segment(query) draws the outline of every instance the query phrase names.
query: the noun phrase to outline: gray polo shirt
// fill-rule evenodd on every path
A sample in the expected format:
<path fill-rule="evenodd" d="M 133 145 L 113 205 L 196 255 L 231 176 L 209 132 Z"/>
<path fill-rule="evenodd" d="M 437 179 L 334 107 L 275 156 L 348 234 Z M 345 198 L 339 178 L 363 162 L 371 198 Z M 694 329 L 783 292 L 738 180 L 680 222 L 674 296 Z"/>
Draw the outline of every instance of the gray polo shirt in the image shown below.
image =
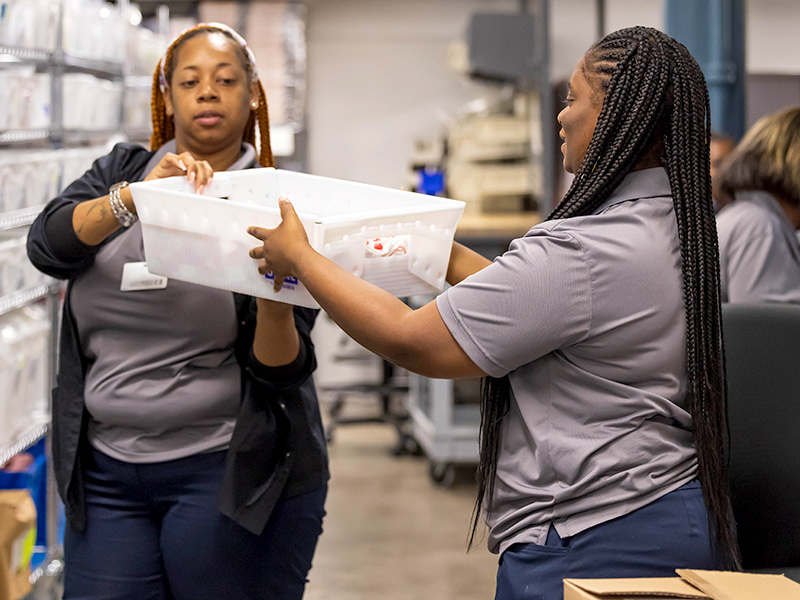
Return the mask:
<path fill-rule="evenodd" d="M 491 552 L 502 552 L 514 543 L 544 543 L 551 521 L 562 538 L 638 509 L 694 479 L 697 467 L 689 414 L 684 408 L 687 390 L 685 319 L 677 228 L 666 170 L 659 168 L 629 173 L 609 200 L 592 215 L 537 224 L 491 265 L 437 297 L 437 307 L 451 334 L 475 363 L 492 377 L 510 374 L 513 394 L 510 412 L 504 419 L 492 510 L 486 514 Z"/>
<path fill-rule="evenodd" d="M 800 302 L 800 247 L 795 229 L 780 205 L 770 193 L 762 191 L 737 191 L 734 201 L 724 207 L 717 215 L 717 224 L 720 248 L 722 302 L 741 303 L 778 302 Z"/>
<path fill-rule="evenodd" d="M 124 264 L 145 261 L 141 224 L 137 223 L 99 248 L 92 267 L 74 279 L 70 307 L 77 327 L 82 350 L 91 362 L 86 374 L 84 398 L 89 415 L 88 438 L 92 445 L 113 458 L 132 463 L 147 463 L 177 459 L 198 453 L 224 449 L 229 445 L 241 401 L 241 370 L 234 353 L 238 328 L 233 293 L 173 280 L 163 289 L 122 292 L 120 288 Z M 247 168 L 255 159 L 255 149 L 246 143 L 242 157 L 228 170 Z M 148 174 L 166 152 L 175 152 L 173 140 L 166 144 L 150 159 L 143 173 Z"/>

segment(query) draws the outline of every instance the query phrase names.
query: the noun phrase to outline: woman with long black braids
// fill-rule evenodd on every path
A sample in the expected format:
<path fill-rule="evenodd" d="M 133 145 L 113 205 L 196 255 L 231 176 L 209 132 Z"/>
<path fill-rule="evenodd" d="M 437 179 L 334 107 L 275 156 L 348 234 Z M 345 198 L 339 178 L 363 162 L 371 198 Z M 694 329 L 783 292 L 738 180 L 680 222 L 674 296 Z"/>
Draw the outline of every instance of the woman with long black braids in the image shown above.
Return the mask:
<path fill-rule="evenodd" d="M 250 232 L 264 243 L 250 252 L 277 276 L 296 275 L 340 326 L 362 344 L 391 361 L 423 375 L 441 378 L 486 376 L 482 404 L 480 484 L 475 519 L 486 516 L 490 550 L 501 554 L 496 598 L 561 598 L 564 577 L 673 576 L 676 568 L 738 567 L 738 553 L 729 510 L 724 457 L 725 397 L 721 332 L 718 251 L 710 184 L 708 92 L 700 69 L 685 47 L 657 30 L 638 27 L 611 33 L 588 50 L 573 73 L 565 107 L 559 115 L 565 168 L 575 174 L 574 183 L 546 223 L 535 226 L 492 263 L 455 244 L 447 279 L 454 285 L 431 303 L 416 310 L 336 267 L 310 247 L 289 201 L 281 202 L 283 223 L 273 231 L 252 226 Z"/>

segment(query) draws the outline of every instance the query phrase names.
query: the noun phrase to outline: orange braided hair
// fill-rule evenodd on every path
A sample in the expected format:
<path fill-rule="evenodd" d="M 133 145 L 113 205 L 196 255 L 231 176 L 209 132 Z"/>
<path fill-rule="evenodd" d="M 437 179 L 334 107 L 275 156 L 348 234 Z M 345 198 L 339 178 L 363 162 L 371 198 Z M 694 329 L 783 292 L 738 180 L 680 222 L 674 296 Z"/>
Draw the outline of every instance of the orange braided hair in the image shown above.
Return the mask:
<path fill-rule="evenodd" d="M 243 141 L 256 147 L 256 125 L 259 129 L 260 147 L 258 151 L 258 164 L 265 167 L 274 167 L 274 159 L 271 148 L 267 99 L 263 86 L 255 71 L 254 62 L 251 58 L 252 54 L 246 47 L 242 38 L 224 26 L 213 24 L 201 24 L 186 31 L 173 41 L 158 64 L 153 76 L 151 99 L 151 109 L 152 131 L 150 143 L 151 151 L 156 149 L 175 137 L 173 117 L 167 115 L 164 99 L 165 87 L 170 80 L 174 69 L 174 58 L 181 45 L 186 41 L 198 35 L 214 32 L 221 32 L 235 43 L 242 65 L 246 72 L 248 85 L 255 81 L 257 85 L 258 95 L 258 104 L 256 109 L 252 110 L 243 132 Z"/>

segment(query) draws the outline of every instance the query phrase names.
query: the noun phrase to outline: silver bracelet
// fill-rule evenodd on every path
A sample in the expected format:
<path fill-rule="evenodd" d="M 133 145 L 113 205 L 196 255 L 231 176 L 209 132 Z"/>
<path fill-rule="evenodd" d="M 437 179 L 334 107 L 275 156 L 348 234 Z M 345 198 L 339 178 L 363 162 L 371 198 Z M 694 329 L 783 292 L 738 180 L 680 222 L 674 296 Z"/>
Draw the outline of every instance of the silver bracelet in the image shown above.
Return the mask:
<path fill-rule="evenodd" d="M 128 228 L 138 220 L 138 217 L 127 208 L 121 198 L 120 191 L 129 185 L 128 181 L 123 181 L 113 184 L 109 190 L 109 199 L 112 212 L 122 226 Z"/>

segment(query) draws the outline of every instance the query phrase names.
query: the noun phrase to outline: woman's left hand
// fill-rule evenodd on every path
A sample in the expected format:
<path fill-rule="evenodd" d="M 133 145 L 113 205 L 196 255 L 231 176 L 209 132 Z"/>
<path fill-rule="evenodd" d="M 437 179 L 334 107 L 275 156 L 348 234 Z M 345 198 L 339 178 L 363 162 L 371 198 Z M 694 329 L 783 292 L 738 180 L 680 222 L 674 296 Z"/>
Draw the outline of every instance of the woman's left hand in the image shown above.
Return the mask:
<path fill-rule="evenodd" d="M 286 198 L 280 197 L 279 204 L 282 221 L 276 228 L 270 229 L 252 226 L 247 229 L 248 233 L 263 242 L 261 246 L 249 250 L 249 257 L 263 260 L 258 269 L 261 274 L 274 272 L 274 291 L 279 292 L 285 278 L 294 276 L 301 279 L 301 265 L 303 257 L 309 252 L 314 252 L 309 243 L 306 232 L 291 203 Z"/>

